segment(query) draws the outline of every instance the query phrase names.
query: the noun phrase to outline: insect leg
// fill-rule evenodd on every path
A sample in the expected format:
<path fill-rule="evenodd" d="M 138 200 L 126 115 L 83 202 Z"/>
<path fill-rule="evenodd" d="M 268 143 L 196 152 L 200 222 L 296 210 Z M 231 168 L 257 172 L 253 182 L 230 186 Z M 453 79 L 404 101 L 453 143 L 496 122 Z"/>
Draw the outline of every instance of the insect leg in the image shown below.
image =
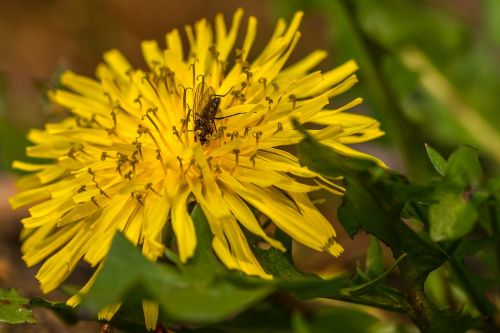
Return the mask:
<path fill-rule="evenodd" d="M 239 112 L 241 113 L 237 113 L 225 116 L 219 117 L 214 117 L 215 120 L 220 120 L 232 117 L 237 115 L 246 114 L 243 112 Z"/>

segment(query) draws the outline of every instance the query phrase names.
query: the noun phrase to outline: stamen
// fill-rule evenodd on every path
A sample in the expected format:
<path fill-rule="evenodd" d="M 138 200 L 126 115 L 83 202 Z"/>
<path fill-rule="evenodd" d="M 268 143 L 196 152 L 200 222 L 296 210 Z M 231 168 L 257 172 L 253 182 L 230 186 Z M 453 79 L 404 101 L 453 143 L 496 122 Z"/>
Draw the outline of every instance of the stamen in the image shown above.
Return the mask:
<path fill-rule="evenodd" d="M 183 171 L 183 165 L 182 158 L 179 156 L 177 156 L 177 160 L 179 161 L 179 164 L 181 172 Z"/>
<path fill-rule="evenodd" d="M 279 91 L 279 87 L 277 83 L 276 82 L 272 82 L 272 84 L 274 88 L 274 92 L 278 92 Z"/>
<path fill-rule="evenodd" d="M 192 85 L 193 89 L 196 85 L 196 73 L 195 66 L 196 62 L 199 62 L 198 58 L 196 58 L 193 63 L 189 65 L 188 69 L 191 69 L 192 66 L 193 74 L 193 87 Z"/>
<path fill-rule="evenodd" d="M 103 95 L 107 97 L 108 99 L 109 104 L 112 105 L 113 103 L 112 97 L 111 96 L 108 92 L 104 92 Z"/>
<path fill-rule="evenodd" d="M 283 124 L 280 122 L 277 123 L 278 128 L 277 129 L 273 134 L 275 134 L 283 130 Z"/>
<path fill-rule="evenodd" d="M 97 116 L 96 114 L 92 114 L 90 121 L 91 124 L 95 124 L 100 128 L 104 128 L 104 126 L 97 120 Z"/>
<path fill-rule="evenodd" d="M 156 118 L 156 114 L 158 110 L 158 109 L 155 105 L 155 107 L 147 109 L 146 114 L 144 114 L 141 118 L 143 121 L 145 117 L 148 118 L 148 119 L 157 131 L 159 133 L 161 133 L 159 127 L 150 115 L 150 113 L 154 113 L 153 114 Z"/>
<path fill-rule="evenodd" d="M 131 160 L 130 159 L 130 164 L 134 173 L 135 173 L 135 167 L 138 162 L 139 164 L 139 160 L 135 158 L 134 154 L 133 153 Z"/>
<path fill-rule="evenodd" d="M 231 133 L 230 134 L 231 142 L 234 138 L 238 138 L 239 137 L 239 133 L 238 131 L 234 131 Z"/>
<path fill-rule="evenodd" d="M 250 156 L 250 160 L 252 163 L 254 169 L 255 169 L 256 163 L 256 161 L 257 153 L 254 153 L 254 154 Z"/>
<path fill-rule="evenodd" d="M 117 165 L 116 172 L 117 170 L 122 177 L 122 172 L 121 167 L 125 164 L 126 164 L 128 160 L 128 156 L 119 152 L 116 154 L 117 158 Z"/>
<path fill-rule="evenodd" d="M 112 82 L 115 86 L 117 89 L 117 90 L 121 92 L 122 91 L 118 81 L 117 78 L 113 78 L 112 81 Z"/>
<path fill-rule="evenodd" d="M 258 82 L 263 84 L 264 92 L 267 90 L 267 79 L 265 78 L 260 78 L 258 81 Z"/>
<path fill-rule="evenodd" d="M 133 143 L 135 145 L 136 151 L 133 153 L 138 152 L 141 159 L 141 160 L 143 159 L 142 148 L 142 143 L 140 142 L 136 139 Z"/>
<path fill-rule="evenodd" d="M 147 184 L 146 184 L 145 188 L 146 190 L 150 190 L 157 195 L 161 197 L 162 197 L 162 195 L 156 191 L 153 187 L 151 182 Z"/>
<path fill-rule="evenodd" d="M 274 103 L 273 99 L 269 96 L 266 96 L 265 99 L 269 104 L 268 108 L 268 112 L 270 112 L 272 104 Z"/>
<path fill-rule="evenodd" d="M 127 172 L 124 176 L 124 178 L 128 179 L 129 180 L 133 179 L 132 178 L 133 171 L 131 171 Z"/>
<path fill-rule="evenodd" d="M 180 141 L 182 142 L 182 140 L 180 136 L 180 134 L 176 127 L 177 126 L 172 126 L 172 129 L 173 133 L 179 140 Z"/>
<path fill-rule="evenodd" d="M 215 61 L 219 62 L 219 60 L 218 58 L 220 54 L 217 50 L 215 45 L 211 45 L 208 50 L 209 50 L 209 53 L 210 51 L 212 57 Z"/>
<path fill-rule="evenodd" d="M 239 164 L 239 158 L 240 150 L 237 148 L 236 148 L 232 151 L 235 155 L 235 163 L 237 167 Z"/>
<path fill-rule="evenodd" d="M 161 161 L 163 165 L 163 160 L 162 158 L 161 151 L 160 149 L 156 149 L 156 159 Z"/>
<path fill-rule="evenodd" d="M 193 91 L 193 89 L 189 87 L 187 88 L 182 85 L 179 84 L 180 87 L 183 88 L 183 105 L 185 120 L 182 124 L 181 132 L 186 133 L 185 136 L 185 140 L 187 143 L 188 139 L 187 132 L 186 130 L 188 125 L 189 119 L 191 113 L 191 109 L 187 104 L 187 100 L 186 102 L 187 96 L 187 91 L 188 89 L 192 91 Z"/>
<path fill-rule="evenodd" d="M 92 181 L 95 182 L 95 174 L 91 168 L 90 167 L 87 169 L 88 175 L 89 173 L 92 177 Z"/>
<path fill-rule="evenodd" d="M 139 109 L 143 110 L 142 109 L 142 102 L 141 100 L 142 96 L 140 93 L 133 101 L 138 104 L 139 104 Z"/>
<path fill-rule="evenodd" d="M 293 103 L 292 110 L 295 109 L 296 105 L 296 96 L 294 94 L 290 94 L 292 95 L 289 95 L 289 101 Z"/>
<path fill-rule="evenodd" d="M 221 138 L 221 140 L 224 136 L 224 132 L 227 128 L 227 126 L 223 126 L 219 127 L 219 128 L 217 132 L 218 134 L 218 138 Z"/>
<path fill-rule="evenodd" d="M 206 160 L 208 164 L 211 171 L 212 171 L 212 166 L 211 162 L 213 158 L 214 157 L 210 156 L 206 158 Z"/>
<path fill-rule="evenodd" d="M 97 201 L 97 198 L 95 196 L 91 197 L 92 204 L 93 202 L 97 207 L 101 208 Z"/>
<path fill-rule="evenodd" d="M 109 199 L 111 199 L 104 190 L 100 189 L 100 194 L 103 195 Z"/>
<path fill-rule="evenodd" d="M 78 188 L 77 193 L 81 193 L 85 191 L 86 191 L 86 185 L 81 185 L 79 189 Z"/>
<path fill-rule="evenodd" d="M 240 64 L 242 64 L 243 60 L 243 56 L 244 52 L 243 49 L 237 48 L 235 50 L 235 63 Z"/>
<path fill-rule="evenodd" d="M 160 68 L 160 75 L 163 80 L 166 89 L 169 94 L 171 94 L 172 93 L 171 88 L 175 89 L 175 91 L 178 95 L 178 91 L 175 88 L 175 72 L 171 70 L 167 67 L 163 66 L 161 67 Z M 169 83 L 170 80 L 170 85 Z"/>
<path fill-rule="evenodd" d="M 187 172 L 193 165 L 196 165 L 196 162 L 194 158 L 192 158 L 189 163 L 188 166 L 185 171 Z"/>
<path fill-rule="evenodd" d="M 74 147 L 71 147 L 66 155 L 71 158 L 75 160 L 76 160 L 75 153 L 78 152 L 78 149 Z"/>
<path fill-rule="evenodd" d="M 250 126 L 245 126 L 245 127 L 244 135 L 242 135 L 246 138 L 251 128 Z"/>
<path fill-rule="evenodd" d="M 142 82 L 144 85 L 144 80 L 146 80 L 157 97 L 160 99 L 160 96 L 158 91 L 157 90 L 155 85 L 151 81 L 149 77 L 149 75 L 154 75 L 154 73 L 146 73 L 146 75 L 142 78 Z"/>
<path fill-rule="evenodd" d="M 104 161 L 108 155 L 107 156 L 107 152 L 102 152 L 101 155 L 101 160 Z"/>
<path fill-rule="evenodd" d="M 144 206 L 144 204 L 142 200 L 143 200 L 144 196 L 142 193 L 135 192 L 131 192 L 131 196 L 140 204 L 143 206 Z"/>
<path fill-rule="evenodd" d="M 252 135 L 256 140 L 256 146 L 258 146 L 260 138 L 262 137 L 263 133 L 262 131 L 255 131 L 251 133 L 253 134 Z"/>
<path fill-rule="evenodd" d="M 84 150 L 84 145 L 82 144 L 80 144 L 76 147 L 77 151 L 78 151 L 90 157 L 92 157 L 92 155 L 88 153 Z"/>
<path fill-rule="evenodd" d="M 126 110 L 121 106 L 121 102 L 118 98 L 115 102 L 115 104 L 112 108 L 112 112 L 116 110 L 121 111 L 126 113 Z"/>
<path fill-rule="evenodd" d="M 131 68 L 129 69 L 124 73 L 128 76 L 130 81 L 132 81 L 134 72 L 135 71 Z"/>
<path fill-rule="evenodd" d="M 246 74 L 246 78 L 247 86 L 251 86 L 251 84 L 250 79 L 252 78 L 253 74 L 250 70 L 250 68 L 248 67 L 243 67 L 242 71 Z"/>
<path fill-rule="evenodd" d="M 77 117 L 76 119 L 76 123 L 78 127 L 85 128 L 90 128 L 90 121 L 85 118 L 81 117 Z"/>

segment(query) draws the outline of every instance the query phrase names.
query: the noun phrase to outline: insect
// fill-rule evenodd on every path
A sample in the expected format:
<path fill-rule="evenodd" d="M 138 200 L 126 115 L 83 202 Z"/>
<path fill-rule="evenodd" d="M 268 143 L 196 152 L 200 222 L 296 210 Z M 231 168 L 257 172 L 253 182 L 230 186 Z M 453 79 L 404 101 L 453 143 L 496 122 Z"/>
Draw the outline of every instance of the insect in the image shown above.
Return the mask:
<path fill-rule="evenodd" d="M 221 101 L 221 96 L 216 96 L 214 89 L 203 80 L 198 85 L 195 92 L 193 110 L 193 120 L 194 124 L 195 140 L 199 140 L 202 145 L 208 141 L 214 130 L 216 130 L 215 119 L 216 113 L 218 112 Z"/>
<path fill-rule="evenodd" d="M 208 85 L 203 78 L 201 83 L 199 83 L 196 89 L 194 97 L 193 114 L 193 118 L 195 137 L 195 141 L 199 140 L 202 145 L 207 143 L 214 131 L 217 131 L 215 120 L 223 119 L 237 115 L 235 114 L 223 117 L 216 117 L 216 115 L 220 109 L 221 98 L 227 95 L 231 90 L 227 93 L 223 95 L 216 95 L 214 88 Z"/>

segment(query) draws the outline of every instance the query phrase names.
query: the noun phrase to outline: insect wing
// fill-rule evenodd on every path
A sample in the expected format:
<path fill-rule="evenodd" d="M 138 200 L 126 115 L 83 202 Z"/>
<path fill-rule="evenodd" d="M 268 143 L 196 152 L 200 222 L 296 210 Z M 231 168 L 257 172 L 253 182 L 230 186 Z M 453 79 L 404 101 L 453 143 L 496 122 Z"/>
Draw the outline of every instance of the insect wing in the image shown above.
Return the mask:
<path fill-rule="evenodd" d="M 194 103 L 194 111 L 195 117 L 201 117 L 205 108 L 210 102 L 215 93 L 214 89 L 206 83 L 202 82 L 203 83 L 198 84 L 195 94 Z"/>

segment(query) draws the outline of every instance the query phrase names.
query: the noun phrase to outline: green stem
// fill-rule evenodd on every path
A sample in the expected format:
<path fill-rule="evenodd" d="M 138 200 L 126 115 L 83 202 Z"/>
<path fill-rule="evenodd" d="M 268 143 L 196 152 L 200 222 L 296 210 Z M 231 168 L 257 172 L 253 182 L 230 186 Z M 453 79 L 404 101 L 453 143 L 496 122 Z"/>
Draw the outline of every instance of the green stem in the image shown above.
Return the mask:
<path fill-rule="evenodd" d="M 405 289 L 404 291 L 405 297 L 410 305 L 407 313 L 414 322 L 420 329 L 423 332 L 436 333 L 463 332 L 467 329 L 464 327 L 460 327 L 460 324 L 455 321 L 450 316 L 446 316 L 444 312 L 436 308 L 434 304 L 429 300 L 425 294 L 424 287 L 424 279 L 415 280 L 410 263 L 406 260 L 400 264 L 400 273 L 402 278 L 405 283 Z"/>
<path fill-rule="evenodd" d="M 347 302 L 349 303 L 362 305 L 374 307 L 395 312 L 405 314 L 407 314 L 407 307 L 400 305 L 393 304 L 389 303 L 382 303 L 360 297 L 346 296 L 336 296 L 334 297 L 329 297 L 329 299 Z"/>
<path fill-rule="evenodd" d="M 461 264 L 454 258 L 448 255 L 448 259 L 453 269 L 470 299 L 479 312 L 488 317 L 492 317 L 494 315 L 495 311 L 493 307 L 480 292 L 479 292 L 470 279 L 462 264 Z"/>

